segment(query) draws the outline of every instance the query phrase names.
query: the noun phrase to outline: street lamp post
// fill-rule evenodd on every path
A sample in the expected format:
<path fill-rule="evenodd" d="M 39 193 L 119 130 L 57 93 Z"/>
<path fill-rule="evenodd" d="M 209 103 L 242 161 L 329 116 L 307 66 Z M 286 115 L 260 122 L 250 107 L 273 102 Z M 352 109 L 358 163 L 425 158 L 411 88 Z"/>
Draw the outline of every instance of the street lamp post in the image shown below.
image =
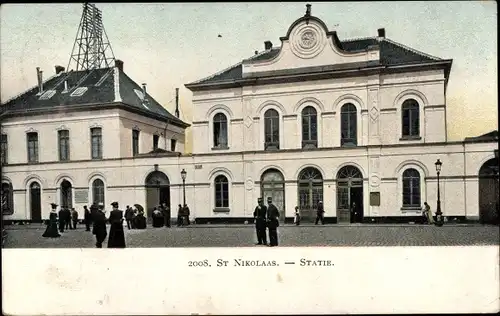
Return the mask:
<path fill-rule="evenodd" d="M 183 205 L 186 205 L 186 199 L 185 186 L 185 182 L 187 174 L 187 172 L 183 169 L 182 168 L 181 174 L 183 185 Z"/>
<path fill-rule="evenodd" d="M 440 175 L 442 164 L 439 159 L 438 159 L 435 164 L 437 175 L 437 198 L 436 217 L 436 223 L 435 221 L 436 226 L 442 226 L 443 224 L 443 218 L 441 209 L 440 190 Z"/>

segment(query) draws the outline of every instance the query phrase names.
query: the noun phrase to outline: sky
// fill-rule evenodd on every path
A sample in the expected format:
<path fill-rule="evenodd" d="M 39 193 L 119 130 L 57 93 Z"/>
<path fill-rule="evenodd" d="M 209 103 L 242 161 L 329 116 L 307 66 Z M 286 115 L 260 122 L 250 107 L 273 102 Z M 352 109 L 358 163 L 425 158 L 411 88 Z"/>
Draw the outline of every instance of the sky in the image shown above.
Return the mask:
<path fill-rule="evenodd" d="M 147 83 L 149 93 L 173 114 L 175 107 L 175 88 L 180 87 L 181 118 L 190 123 L 192 114 L 191 93 L 184 84 L 206 77 L 241 61 L 264 49 L 264 41 L 270 40 L 276 48 L 282 45 L 278 37 L 285 36 L 290 25 L 298 18 L 304 15 L 306 2 L 284 3 L 194 3 L 122 4 L 100 3 L 96 6 L 102 11 L 104 27 L 116 58 L 123 60 L 125 72 L 138 83 Z M 497 6 L 495 1 L 450 1 L 436 2 L 312 2 L 312 14 L 323 20 L 330 30 L 336 30 L 340 40 L 363 37 L 376 36 L 378 28 L 385 27 L 387 38 L 440 58 L 454 60 L 447 92 L 448 140 L 461 140 L 466 137 L 479 135 L 498 129 L 497 56 Z M 3 4 L 0 8 L 0 39 L 1 99 L 2 103 L 37 84 L 36 67 L 40 67 L 46 78 L 54 74 L 54 65 L 67 66 L 82 13 L 82 3 L 66 4 Z"/>

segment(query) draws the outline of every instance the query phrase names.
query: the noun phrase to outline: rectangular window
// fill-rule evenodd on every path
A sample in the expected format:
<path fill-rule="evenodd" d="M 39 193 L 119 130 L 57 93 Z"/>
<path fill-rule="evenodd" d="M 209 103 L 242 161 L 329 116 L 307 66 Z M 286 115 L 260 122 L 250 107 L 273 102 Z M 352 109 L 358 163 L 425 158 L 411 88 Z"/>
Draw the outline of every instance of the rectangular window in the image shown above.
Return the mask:
<path fill-rule="evenodd" d="M 159 141 L 159 135 L 153 135 L 153 150 L 154 150 L 158 149 Z"/>
<path fill-rule="evenodd" d="M 102 159 L 102 129 L 100 128 L 91 128 L 91 158 L 94 159 Z"/>
<path fill-rule="evenodd" d="M 66 161 L 70 159 L 70 150 L 69 135 L 69 131 L 67 130 L 61 130 L 59 131 L 58 132 L 59 156 L 59 160 L 62 161 Z"/>
<path fill-rule="evenodd" d="M 4 165 L 8 163 L 8 139 L 6 134 L 2 134 L 1 137 L 1 163 L 4 164 Z"/>
<path fill-rule="evenodd" d="M 133 156 L 135 156 L 139 154 L 139 138 L 140 132 L 137 130 L 133 130 L 132 133 L 132 146 Z"/>
<path fill-rule="evenodd" d="M 38 133 L 34 132 L 30 132 L 32 133 L 27 133 L 27 141 L 28 159 L 28 163 L 33 163 L 38 162 Z"/>
<path fill-rule="evenodd" d="M 171 151 L 174 152 L 176 151 L 176 141 L 175 139 L 171 139 Z"/>

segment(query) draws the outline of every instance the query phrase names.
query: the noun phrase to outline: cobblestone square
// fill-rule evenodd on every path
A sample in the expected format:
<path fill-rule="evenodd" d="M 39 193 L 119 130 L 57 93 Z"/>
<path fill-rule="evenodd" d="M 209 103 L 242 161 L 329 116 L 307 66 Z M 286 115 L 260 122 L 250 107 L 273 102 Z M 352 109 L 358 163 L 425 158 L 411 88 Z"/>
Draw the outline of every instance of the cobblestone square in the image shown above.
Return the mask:
<path fill-rule="evenodd" d="M 464 246 L 499 245 L 499 230 L 497 226 L 468 225 L 447 225 L 440 227 L 421 225 L 357 225 L 341 226 L 337 225 L 299 226 L 286 225 L 279 228 L 279 246 L 291 247 L 296 246 L 352 246 L 356 247 L 377 246 Z M 159 247 L 255 247 L 256 237 L 254 225 L 199 225 L 198 226 L 163 228 L 153 228 L 149 226 L 146 230 L 124 230 L 128 248 Z M 93 248 L 95 244 L 95 237 L 81 226 L 76 230 L 65 231 L 60 238 L 42 238 L 45 227 L 40 225 L 27 225 L 25 226 L 6 226 L 7 238 L 3 248 Z"/>

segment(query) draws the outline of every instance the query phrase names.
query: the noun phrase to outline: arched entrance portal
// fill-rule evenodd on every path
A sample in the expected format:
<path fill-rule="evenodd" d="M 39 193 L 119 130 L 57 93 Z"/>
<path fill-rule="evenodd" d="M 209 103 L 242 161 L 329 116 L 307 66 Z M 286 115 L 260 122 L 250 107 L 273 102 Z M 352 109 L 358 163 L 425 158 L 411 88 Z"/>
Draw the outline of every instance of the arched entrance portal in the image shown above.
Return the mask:
<path fill-rule="evenodd" d="M 41 210 L 41 188 L 39 183 L 37 182 L 32 182 L 30 186 L 29 195 L 30 193 L 30 205 L 31 221 L 34 222 L 40 222 L 42 221 Z"/>
<path fill-rule="evenodd" d="M 301 171 L 298 178 L 298 187 L 299 207 L 301 212 L 302 220 L 305 222 L 313 222 L 316 217 L 316 212 L 319 201 L 323 202 L 323 179 L 321 173 L 318 169 L 312 167 L 308 167 Z"/>
<path fill-rule="evenodd" d="M 498 159 L 493 158 L 484 163 L 479 172 L 479 215 L 481 223 L 490 224 L 499 224 L 499 218 L 499 164 Z"/>
<path fill-rule="evenodd" d="M 337 178 L 337 223 L 353 223 L 362 222 L 363 218 L 363 178 L 359 169 L 353 166 L 345 166 L 338 171 Z"/>
<path fill-rule="evenodd" d="M 267 198 L 272 197 L 273 204 L 277 207 L 280 213 L 280 221 L 285 221 L 285 205 L 284 201 L 285 189 L 285 183 L 283 174 L 279 170 L 275 169 L 268 169 L 261 175 L 261 196 L 264 200 L 264 204 L 268 205 L 267 204 Z"/>
<path fill-rule="evenodd" d="M 60 187 L 61 195 L 61 203 L 60 207 L 63 208 L 67 208 L 71 209 L 72 207 L 72 186 L 70 182 L 66 180 L 63 180 Z"/>
<path fill-rule="evenodd" d="M 165 203 L 171 210 L 170 199 L 170 182 L 167 176 L 163 172 L 159 171 L 152 171 L 148 176 L 145 183 L 146 189 L 146 203 L 147 217 L 151 218 L 154 207 L 158 207 L 160 204 Z"/>

